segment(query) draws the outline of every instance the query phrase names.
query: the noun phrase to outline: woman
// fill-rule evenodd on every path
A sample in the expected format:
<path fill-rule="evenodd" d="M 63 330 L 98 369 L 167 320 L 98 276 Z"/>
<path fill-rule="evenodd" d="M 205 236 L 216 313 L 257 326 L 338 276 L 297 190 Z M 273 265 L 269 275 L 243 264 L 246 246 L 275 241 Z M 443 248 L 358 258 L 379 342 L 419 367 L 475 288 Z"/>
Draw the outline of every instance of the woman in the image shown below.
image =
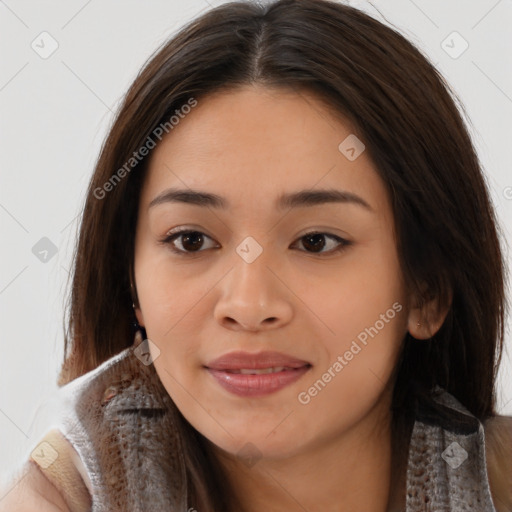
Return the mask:
<path fill-rule="evenodd" d="M 265 7 L 240 1 L 214 8 L 187 26 L 152 57 L 129 90 L 102 149 L 90 186 L 76 250 L 66 355 L 59 381 L 68 404 L 66 416 L 33 450 L 24 478 L 3 501 L 8 510 L 157 510 L 201 511 L 362 510 L 369 511 L 512 510 L 512 419 L 495 415 L 495 381 L 504 335 L 504 267 L 492 204 L 475 150 L 447 84 L 422 54 L 399 34 L 352 7 L 323 0 L 280 0 Z"/>

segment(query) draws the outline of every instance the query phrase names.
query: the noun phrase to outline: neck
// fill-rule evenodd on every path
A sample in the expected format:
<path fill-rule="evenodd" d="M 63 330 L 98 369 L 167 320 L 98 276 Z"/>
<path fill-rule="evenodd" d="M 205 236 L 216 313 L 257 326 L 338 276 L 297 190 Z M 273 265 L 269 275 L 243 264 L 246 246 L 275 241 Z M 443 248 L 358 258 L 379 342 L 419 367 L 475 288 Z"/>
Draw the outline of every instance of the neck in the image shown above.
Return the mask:
<path fill-rule="evenodd" d="M 333 438 L 323 440 L 305 448 L 289 457 L 281 458 L 263 457 L 250 468 L 235 457 L 212 446 L 235 495 L 236 510 L 246 512 L 281 512 L 285 510 L 291 512 L 318 512 L 328 510 L 344 511 L 363 510 L 370 512 L 393 512 L 401 507 L 401 495 L 395 491 L 401 477 L 392 476 L 393 458 L 389 404 L 381 404 L 350 429 Z"/>

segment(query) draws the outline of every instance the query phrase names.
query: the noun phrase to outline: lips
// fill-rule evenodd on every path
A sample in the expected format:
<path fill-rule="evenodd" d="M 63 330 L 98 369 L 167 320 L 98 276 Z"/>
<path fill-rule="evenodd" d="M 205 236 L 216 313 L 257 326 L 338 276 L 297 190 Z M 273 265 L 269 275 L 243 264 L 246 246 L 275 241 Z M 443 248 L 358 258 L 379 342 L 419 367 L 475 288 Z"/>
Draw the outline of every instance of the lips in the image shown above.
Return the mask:
<path fill-rule="evenodd" d="M 238 351 L 226 354 L 208 363 L 206 367 L 213 370 L 231 371 L 235 373 L 240 373 L 240 370 L 288 369 L 295 369 L 310 365 L 310 363 L 279 352 L 268 351 L 256 353 Z"/>
<path fill-rule="evenodd" d="M 306 361 L 302 360 L 277 352 L 262 352 L 253 354 L 246 352 L 233 352 L 208 363 L 205 367 L 215 380 L 219 384 L 226 390 L 233 394 L 244 397 L 252 397 L 263 396 L 277 391 L 295 382 L 303 375 L 308 372 L 312 365 Z"/>
<path fill-rule="evenodd" d="M 295 369 L 291 367 L 279 366 L 281 367 L 273 367 L 258 369 L 243 369 L 223 370 L 229 373 L 238 374 L 256 375 L 261 374 L 277 373 L 282 371 Z"/>

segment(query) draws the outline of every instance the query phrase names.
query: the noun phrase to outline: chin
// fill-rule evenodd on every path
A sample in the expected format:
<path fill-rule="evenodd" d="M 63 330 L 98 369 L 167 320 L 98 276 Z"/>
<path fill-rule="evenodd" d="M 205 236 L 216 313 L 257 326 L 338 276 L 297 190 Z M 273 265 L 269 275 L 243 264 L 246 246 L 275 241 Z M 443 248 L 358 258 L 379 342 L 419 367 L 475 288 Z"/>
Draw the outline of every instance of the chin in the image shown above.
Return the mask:
<path fill-rule="evenodd" d="M 240 435 L 216 440 L 208 439 L 218 449 L 230 458 L 234 457 L 242 460 L 249 468 L 256 464 L 258 460 L 265 459 L 285 459 L 296 454 L 300 448 L 295 440 L 288 437 L 287 439 L 277 438 L 272 440 L 268 438 L 268 433 L 268 432 L 251 435 L 246 432 Z"/>

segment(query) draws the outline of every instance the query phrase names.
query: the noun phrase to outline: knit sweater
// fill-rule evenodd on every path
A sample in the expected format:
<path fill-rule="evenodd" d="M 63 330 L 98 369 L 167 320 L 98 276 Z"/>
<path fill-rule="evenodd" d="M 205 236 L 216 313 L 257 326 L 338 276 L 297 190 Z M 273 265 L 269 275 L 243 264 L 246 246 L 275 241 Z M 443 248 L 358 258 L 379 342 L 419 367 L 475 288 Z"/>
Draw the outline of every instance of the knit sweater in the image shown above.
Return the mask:
<path fill-rule="evenodd" d="M 187 484 L 181 446 L 176 427 L 176 407 L 157 376 L 154 365 L 141 361 L 130 347 L 106 361 L 94 370 L 76 379 L 62 388 L 65 413 L 57 427 L 79 455 L 90 484 L 88 492 L 92 501 L 91 512 L 122 511 L 126 512 L 161 511 L 187 512 L 191 506 L 187 501 Z M 486 466 L 485 441 L 483 425 L 451 395 L 437 387 L 430 400 L 419 403 L 411 436 L 406 474 L 405 512 L 467 511 L 496 512 L 491 496 Z M 59 451 L 58 438 L 50 436 L 32 454 L 32 460 L 38 464 L 75 506 L 74 510 L 86 510 L 79 504 L 81 496 L 69 497 L 72 492 L 51 470 Z M 73 486 L 75 493 L 83 491 Z M 60 458 L 61 469 L 65 458 Z"/>

